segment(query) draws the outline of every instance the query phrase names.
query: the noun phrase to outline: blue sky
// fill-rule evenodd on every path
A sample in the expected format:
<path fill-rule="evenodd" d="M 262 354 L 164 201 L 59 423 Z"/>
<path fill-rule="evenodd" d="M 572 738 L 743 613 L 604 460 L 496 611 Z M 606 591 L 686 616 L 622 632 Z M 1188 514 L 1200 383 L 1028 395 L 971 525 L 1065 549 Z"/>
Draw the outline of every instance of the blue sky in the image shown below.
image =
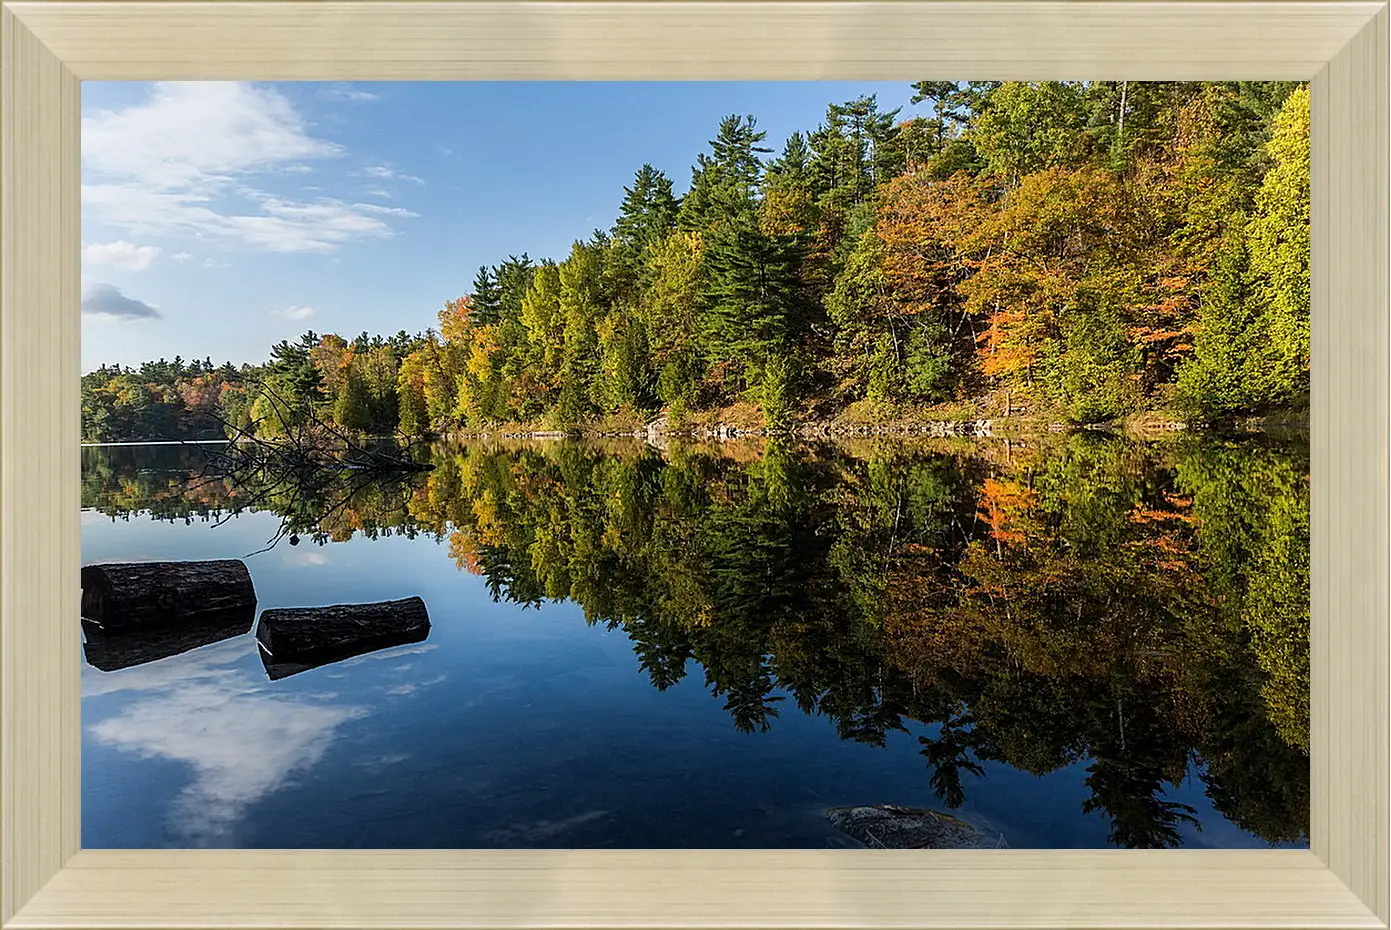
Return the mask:
<path fill-rule="evenodd" d="M 177 355 L 236 362 L 264 360 L 271 343 L 305 332 L 416 332 L 433 325 L 444 302 L 467 292 L 477 268 L 513 253 L 562 259 L 574 240 L 611 225 L 633 171 L 646 161 L 667 173 L 683 193 L 697 154 L 705 150 L 721 116 L 752 113 L 776 149 L 791 132 L 815 127 L 828 104 L 875 92 L 884 108 L 908 105 L 912 89 L 905 83 L 500 83 L 366 84 L 197 82 L 176 84 L 83 83 L 83 369 Z"/>

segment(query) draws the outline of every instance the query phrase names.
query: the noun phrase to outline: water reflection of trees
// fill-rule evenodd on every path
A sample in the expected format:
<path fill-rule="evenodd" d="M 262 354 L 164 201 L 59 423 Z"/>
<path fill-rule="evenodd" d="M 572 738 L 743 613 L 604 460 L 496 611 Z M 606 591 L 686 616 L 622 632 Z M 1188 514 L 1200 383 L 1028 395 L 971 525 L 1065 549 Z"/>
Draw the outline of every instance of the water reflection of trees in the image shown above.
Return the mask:
<path fill-rule="evenodd" d="M 282 486 L 207 475 L 207 458 L 196 445 L 88 447 L 82 449 L 82 506 L 107 515 L 114 520 L 127 520 L 135 514 L 146 514 L 157 520 L 218 525 L 241 513 L 270 513 L 281 519 L 285 534 L 299 534 L 319 544 L 350 539 L 355 533 L 374 538 L 394 535 L 417 536 L 421 529 L 408 515 L 413 486 L 408 477 L 397 480 L 365 481 L 351 472 L 317 482 L 309 494 L 304 487 Z"/>
<path fill-rule="evenodd" d="M 987 760 L 1039 774 L 1083 764 L 1089 796 L 1083 808 L 1108 816 L 1116 846 L 1172 846 L 1195 812 L 1167 796 L 1198 762 L 1207 793 L 1220 813 L 1266 840 L 1303 842 L 1308 832 L 1308 466 L 1305 448 L 1185 439 L 1147 448 L 1103 436 L 1057 438 L 1048 449 L 990 445 L 911 452 L 904 449 L 790 449 L 773 445 L 754 455 L 563 444 L 435 449 L 433 470 L 406 500 L 354 501 L 354 527 L 370 535 L 395 529 L 447 538 L 458 565 L 485 578 L 495 597 L 525 604 L 566 597 L 582 607 L 589 622 L 624 631 L 655 688 L 668 689 L 697 666 L 740 730 L 767 730 L 786 704 L 831 719 L 843 738 L 879 746 L 896 730 L 917 738 L 933 790 L 951 807 L 963 803 Z M 109 512 L 140 497 L 128 472 L 115 466 L 105 478 L 91 470 L 87 503 Z M 189 509 L 226 504 L 196 500 Z"/>

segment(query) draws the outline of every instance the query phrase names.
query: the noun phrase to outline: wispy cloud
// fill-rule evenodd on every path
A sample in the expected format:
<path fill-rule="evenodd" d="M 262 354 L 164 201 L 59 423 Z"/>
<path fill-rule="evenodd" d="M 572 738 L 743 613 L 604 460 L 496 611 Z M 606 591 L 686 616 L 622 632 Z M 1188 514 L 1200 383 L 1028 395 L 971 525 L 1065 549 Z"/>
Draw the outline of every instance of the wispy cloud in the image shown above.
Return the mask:
<path fill-rule="evenodd" d="M 357 209 L 376 214 L 394 216 L 406 218 L 419 216 L 419 214 L 404 208 L 362 203 L 356 203 L 352 205 Z"/>
<path fill-rule="evenodd" d="M 315 308 L 303 306 L 292 306 L 278 312 L 277 315 L 283 319 L 290 320 L 301 320 L 306 319 L 312 316 L 317 312 Z"/>
<path fill-rule="evenodd" d="M 139 271 L 147 269 L 162 250 L 155 246 L 139 246 L 123 240 L 106 243 L 92 243 L 85 245 L 82 251 L 83 264 L 115 267 L 124 270 Z"/>
<path fill-rule="evenodd" d="M 155 307 L 141 300 L 127 296 L 118 288 L 109 284 L 94 282 L 85 286 L 81 307 L 84 314 L 112 320 L 129 321 L 140 319 L 157 319 L 162 316 Z"/>
<path fill-rule="evenodd" d="M 406 181 L 421 184 L 425 183 L 422 178 L 401 172 L 391 166 L 381 165 L 370 165 L 362 168 L 360 173 L 364 176 L 386 180 L 395 180 Z"/>
<path fill-rule="evenodd" d="M 447 680 L 447 674 L 441 674 L 434 677 L 414 682 L 408 682 L 386 688 L 384 693 L 394 696 L 407 696 L 415 693 L 420 690 Z"/>
<path fill-rule="evenodd" d="M 282 178 L 309 169 L 308 161 L 343 156 L 342 146 L 313 136 L 289 99 L 273 89 L 239 82 L 156 83 L 148 100 L 134 106 L 91 113 L 83 118 L 84 208 L 94 220 L 139 235 L 192 235 L 279 253 L 330 252 L 350 242 L 391 237 L 396 231 L 379 214 L 327 196 L 305 203 L 266 192 L 247 182 L 254 178 Z"/>
<path fill-rule="evenodd" d="M 380 95 L 355 87 L 350 84 L 335 84 L 323 90 L 323 96 L 328 99 L 345 102 L 372 102 L 380 99 Z"/>
<path fill-rule="evenodd" d="M 181 251 L 169 257 L 174 261 L 181 264 L 193 257 L 188 251 Z"/>
<path fill-rule="evenodd" d="M 437 648 L 437 644 L 427 643 L 428 644 L 409 645 L 392 648 L 362 655 L 345 660 L 339 664 L 344 667 L 371 661 L 380 661 L 427 653 L 433 651 Z"/>

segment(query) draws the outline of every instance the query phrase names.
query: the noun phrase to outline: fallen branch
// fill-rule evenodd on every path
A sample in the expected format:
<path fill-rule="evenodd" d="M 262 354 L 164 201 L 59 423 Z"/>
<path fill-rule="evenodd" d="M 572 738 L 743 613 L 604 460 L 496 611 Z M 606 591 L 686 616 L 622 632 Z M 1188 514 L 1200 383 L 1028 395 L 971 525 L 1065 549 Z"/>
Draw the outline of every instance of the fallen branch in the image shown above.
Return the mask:
<path fill-rule="evenodd" d="M 435 466 L 413 458 L 414 441 L 407 441 L 391 452 L 366 446 L 309 411 L 296 409 L 264 382 L 257 387 L 271 409 L 268 415 L 242 426 L 233 425 L 215 414 L 208 414 L 222 426 L 229 440 L 223 449 L 194 444 L 205 458 L 204 467 L 190 482 L 190 491 L 220 481 L 240 500 L 213 525 L 218 526 L 250 507 L 267 508 L 272 496 L 288 496 L 290 505 L 283 510 L 281 525 L 264 547 L 248 556 L 269 550 L 287 536 L 292 545 L 299 543 L 296 530 L 316 527 L 347 508 L 357 493 L 373 484 L 393 483 L 406 484 Z M 277 429 L 274 436 L 260 435 L 272 416 Z"/>

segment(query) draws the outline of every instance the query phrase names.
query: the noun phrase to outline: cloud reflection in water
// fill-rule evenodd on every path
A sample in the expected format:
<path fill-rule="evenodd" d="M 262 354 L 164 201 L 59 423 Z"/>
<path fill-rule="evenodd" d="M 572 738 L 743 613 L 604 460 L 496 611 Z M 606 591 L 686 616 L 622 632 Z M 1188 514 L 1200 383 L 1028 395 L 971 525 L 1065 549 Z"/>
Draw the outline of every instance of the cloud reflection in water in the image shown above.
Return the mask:
<path fill-rule="evenodd" d="M 283 786 L 294 773 L 309 769 L 323 757 L 344 723 L 368 715 L 366 707 L 325 703 L 328 694 L 288 693 L 274 689 L 243 661 L 256 643 L 248 636 L 148 665 L 108 675 L 84 668 L 84 697 L 128 691 L 133 697 L 117 714 L 90 725 L 89 732 L 100 742 L 146 758 L 162 758 L 189 764 L 193 779 L 173 800 L 169 811 L 171 831 L 187 846 L 233 846 L 236 827 L 246 807 Z"/>

